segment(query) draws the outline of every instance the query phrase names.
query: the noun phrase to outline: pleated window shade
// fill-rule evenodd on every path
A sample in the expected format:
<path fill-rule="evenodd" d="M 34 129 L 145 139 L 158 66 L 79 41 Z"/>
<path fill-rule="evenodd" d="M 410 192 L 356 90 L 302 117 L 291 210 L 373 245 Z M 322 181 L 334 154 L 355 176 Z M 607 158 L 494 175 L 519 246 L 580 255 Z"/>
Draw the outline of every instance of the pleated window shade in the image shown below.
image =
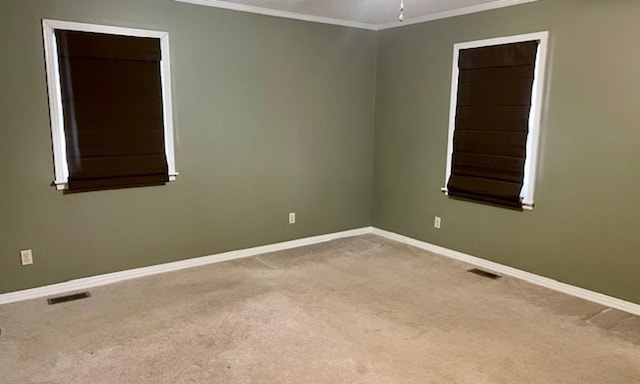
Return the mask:
<path fill-rule="evenodd" d="M 449 196 L 522 210 L 521 191 L 523 187 L 529 125 L 538 41 L 525 42 L 459 50 L 459 60 L 458 97 L 457 101 L 451 172 L 447 187 Z"/>
<path fill-rule="evenodd" d="M 62 30 L 55 30 L 57 43 L 66 146 L 69 174 L 67 191 L 74 192 L 159 185 L 169 181 L 165 149 L 161 73 L 161 51 L 159 39 Z"/>

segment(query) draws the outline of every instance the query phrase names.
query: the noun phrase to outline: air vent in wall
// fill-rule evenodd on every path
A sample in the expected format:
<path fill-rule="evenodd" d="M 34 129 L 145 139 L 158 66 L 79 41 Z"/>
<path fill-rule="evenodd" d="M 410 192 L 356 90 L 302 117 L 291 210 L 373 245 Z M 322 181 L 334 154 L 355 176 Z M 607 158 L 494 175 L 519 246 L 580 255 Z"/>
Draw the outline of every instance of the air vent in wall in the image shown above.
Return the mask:
<path fill-rule="evenodd" d="M 88 298 L 90 297 L 90 293 L 86 292 L 82 292 L 84 293 L 80 293 L 63 296 L 47 299 L 47 300 L 50 306 L 51 305 L 63 303 Z"/>

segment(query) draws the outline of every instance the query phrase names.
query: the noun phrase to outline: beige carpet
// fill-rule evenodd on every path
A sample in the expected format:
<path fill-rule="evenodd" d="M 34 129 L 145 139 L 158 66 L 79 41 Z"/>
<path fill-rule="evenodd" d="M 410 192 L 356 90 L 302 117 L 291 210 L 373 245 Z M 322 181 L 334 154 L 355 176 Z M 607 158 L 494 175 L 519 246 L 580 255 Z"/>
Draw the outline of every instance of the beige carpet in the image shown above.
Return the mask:
<path fill-rule="evenodd" d="M 507 278 L 492 280 L 465 272 L 469 266 L 373 236 L 365 236 L 152 277 L 91 290 L 92 298 L 48 307 L 44 299 L 0 306 L 0 383 L 12 383 L 280 383 L 368 383 L 507 383 L 512 384 L 535 383 L 640 383 L 640 320 L 636 317 Z"/>

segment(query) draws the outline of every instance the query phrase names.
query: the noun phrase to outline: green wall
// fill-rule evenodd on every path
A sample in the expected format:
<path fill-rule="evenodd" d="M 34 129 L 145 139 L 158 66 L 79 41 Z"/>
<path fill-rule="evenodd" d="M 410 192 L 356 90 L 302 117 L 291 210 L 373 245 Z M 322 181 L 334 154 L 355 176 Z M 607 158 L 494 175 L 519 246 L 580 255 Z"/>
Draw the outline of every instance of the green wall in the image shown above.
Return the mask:
<path fill-rule="evenodd" d="M 0 7 L 0 168 L 3 177 L 0 192 L 0 293 L 44 285 L 72 279 L 371 225 L 371 212 L 374 121 L 376 36 L 374 32 L 249 14 L 160 0 L 1 0 Z M 180 177 L 168 186 L 66 195 L 49 186 L 53 178 L 53 168 L 41 25 L 43 18 L 162 30 L 170 32 L 176 140 L 176 162 Z M 20 267 L 19 250 L 28 248 L 34 251 L 35 265 Z M 297 212 L 297 225 L 288 225 L 289 211 Z"/>
<path fill-rule="evenodd" d="M 377 32 L 254 15 L 160 0 L 1 0 L 0 5 L 0 163 L 3 181 L 0 195 L 0 293 L 94 275 L 370 225 L 372 225 L 640 304 L 640 206 L 635 199 L 640 186 L 640 52 L 635 47 L 640 31 L 640 3 L 635 0 L 550 0 Z M 40 19 L 46 18 L 170 31 L 171 42 L 178 181 L 159 187 L 65 195 L 51 187 L 53 168 Z M 449 199 L 439 191 L 444 183 L 453 43 L 544 30 L 550 31 L 550 48 L 535 209 L 530 212 L 517 212 Z M 34 249 L 35 266 L 19 266 L 19 249 Z M 287 212 L 298 213 L 298 224 L 287 225 Z M 435 214 L 443 218 L 442 230 L 432 228 Z"/>
<path fill-rule="evenodd" d="M 640 303 L 640 144 L 640 52 L 637 39 L 640 34 L 640 3 L 636 0 L 542 0 L 534 3 L 379 32 L 378 44 L 376 124 L 374 180 L 374 225 L 378 227 L 620 298 Z M 532 32 L 550 30 L 550 56 L 545 101 L 535 209 L 530 212 L 518 212 L 449 199 L 439 191 L 444 185 L 453 43 Z M 435 215 L 443 217 L 441 231 L 432 228 Z"/>

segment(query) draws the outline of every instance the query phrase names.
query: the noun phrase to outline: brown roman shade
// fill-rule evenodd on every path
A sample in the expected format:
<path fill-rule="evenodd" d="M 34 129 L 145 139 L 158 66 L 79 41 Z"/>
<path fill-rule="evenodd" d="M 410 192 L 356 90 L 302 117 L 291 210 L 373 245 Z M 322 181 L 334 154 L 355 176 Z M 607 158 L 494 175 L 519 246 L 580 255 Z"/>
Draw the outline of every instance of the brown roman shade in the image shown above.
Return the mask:
<path fill-rule="evenodd" d="M 520 193 L 523 186 L 527 142 L 538 41 L 517 43 L 459 50 L 459 72 L 458 95 L 453 143 L 451 175 L 447 187 L 449 196 L 483 202 L 510 208 L 522 209 Z"/>
<path fill-rule="evenodd" d="M 161 75 L 160 63 L 161 51 L 159 39 L 61 30 L 55 30 L 57 43 L 67 156 L 69 170 L 68 191 L 73 192 L 165 184 L 168 180 L 168 169 L 165 151 Z"/>

